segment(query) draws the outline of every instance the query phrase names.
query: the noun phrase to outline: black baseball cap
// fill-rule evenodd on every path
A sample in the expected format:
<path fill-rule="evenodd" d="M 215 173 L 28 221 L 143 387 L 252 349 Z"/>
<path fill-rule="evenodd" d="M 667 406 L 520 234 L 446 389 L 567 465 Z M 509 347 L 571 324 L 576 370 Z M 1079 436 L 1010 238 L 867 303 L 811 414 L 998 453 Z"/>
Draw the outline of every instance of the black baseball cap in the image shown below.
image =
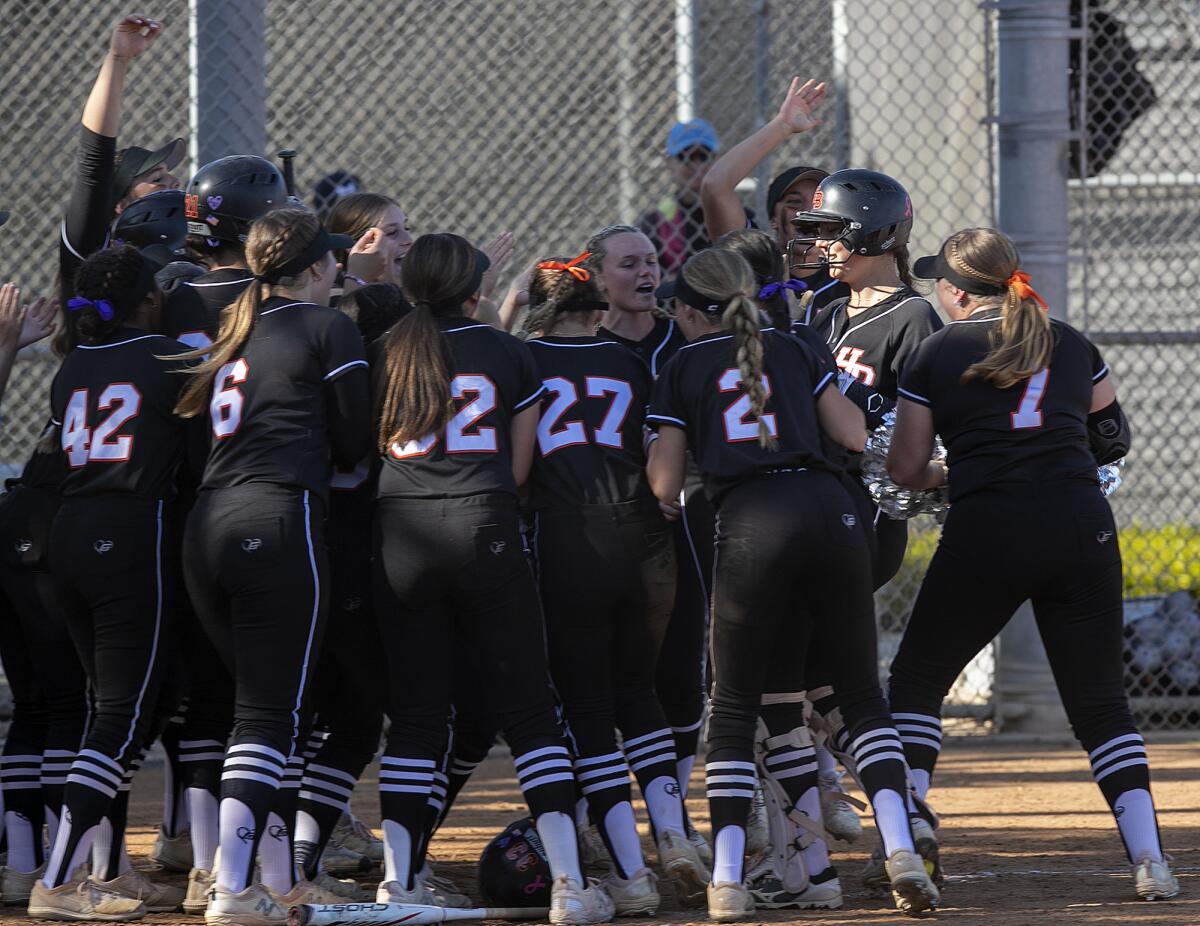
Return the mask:
<path fill-rule="evenodd" d="M 768 219 L 773 215 L 776 204 L 793 185 L 802 179 L 814 179 L 819 183 L 829 176 L 829 172 L 819 167 L 805 166 L 796 166 L 787 169 L 779 174 L 772 180 L 768 190 L 766 202 Z"/>
<path fill-rule="evenodd" d="M 185 141 L 181 138 L 176 138 L 160 148 L 152 151 L 136 146 L 124 148 L 118 168 L 114 171 L 111 201 L 113 206 L 129 192 L 136 178 L 163 163 L 169 171 L 182 162 L 186 151 Z"/>
<path fill-rule="evenodd" d="M 1007 284 L 992 284 L 957 272 L 950 264 L 946 257 L 947 242 L 943 246 L 937 255 L 921 257 L 913 264 L 913 274 L 916 278 L 930 280 L 945 279 L 963 291 L 977 295 L 996 295 L 1006 292 Z"/>

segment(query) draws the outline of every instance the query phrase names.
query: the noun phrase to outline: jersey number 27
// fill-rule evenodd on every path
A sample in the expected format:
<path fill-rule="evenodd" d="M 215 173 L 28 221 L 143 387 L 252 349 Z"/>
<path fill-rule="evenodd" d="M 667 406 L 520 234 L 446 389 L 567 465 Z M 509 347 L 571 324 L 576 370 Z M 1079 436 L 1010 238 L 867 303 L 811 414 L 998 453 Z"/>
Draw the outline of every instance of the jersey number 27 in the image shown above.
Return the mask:
<path fill-rule="evenodd" d="M 76 389 L 71 395 L 65 411 L 61 436 L 61 444 L 71 468 L 80 468 L 93 461 L 106 462 L 126 462 L 131 458 L 134 436 L 117 434 L 123 425 L 139 413 L 142 395 L 132 383 L 114 383 L 105 387 L 98 396 L 97 411 L 112 411 L 93 429 L 88 427 L 89 389 Z"/>
<path fill-rule="evenodd" d="M 562 416 L 579 401 L 578 391 L 571 380 L 561 377 L 551 377 L 544 380 L 543 384 L 552 399 L 546 404 L 537 429 L 538 446 L 543 458 L 562 447 L 588 443 L 586 425 L 579 419 L 561 423 Z M 587 376 L 584 386 L 587 397 L 592 398 L 612 397 L 599 427 L 593 429 L 592 438 L 595 444 L 616 449 L 623 449 L 622 427 L 633 399 L 633 389 L 627 381 L 601 376 Z"/>

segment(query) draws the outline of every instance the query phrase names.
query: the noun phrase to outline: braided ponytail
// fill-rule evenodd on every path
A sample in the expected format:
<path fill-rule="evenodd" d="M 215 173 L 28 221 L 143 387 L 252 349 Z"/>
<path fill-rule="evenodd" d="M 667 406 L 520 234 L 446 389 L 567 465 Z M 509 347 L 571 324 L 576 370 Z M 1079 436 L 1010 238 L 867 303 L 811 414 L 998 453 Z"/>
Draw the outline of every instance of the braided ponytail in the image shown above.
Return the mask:
<path fill-rule="evenodd" d="M 521 332 L 527 337 L 539 334 L 551 334 L 556 323 L 567 313 L 600 311 L 606 307 L 604 296 L 597 283 L 595 273 L 586 268 L 592 255 L 587 251 L 575 258 L 550 258 L 540 261 L 531 275 L 529 289 L 529 310 Z"/>
<path fill-rule="evenodd" d="M 109 335 L 128 323 L 139 307 L 156 289 L 152 268 L 134 246 L 126 245 L 100 251 L 90 256 L 77 270 L 74 291 L 79 295 L 67 302 L 68 317 L 73 323 L 74 333 L 79 341 L 93 342 Z"/>
<path fill-rule="evenodd" d="M 175 358 L 186 360 L 207 357 L 194 371 L 182 392 L 175 411 L 180 417 L 189 418 L 202 414 L 207 408 L 216 374 L 238 351 L 250 336 L 271 285 L 288 286 L 294 282 L 291 278 L 283 278 L 276 284 L 268 284 L 259 278 L 271 276 L 273 272 L 301 254 L 321 228 L 318 219 L 306 210 L 285 208 L 266 213 L 252 224 L 246 242 L 246 262 L 255 278 L 235 301 L 222 310 L 218 335 L 211 345 L 188 352 Z"/>
<path fill-rule="evenodd" d="M 741 390 L 750 400 L 752 414 L 758 421 L 758 442 L 764 449 L 773 450 L 777 448 L 777 439 L 770 431 L 766 419 L 767 390 L 764 375 L 764 351 L 759 310 L 753 298 L 756 291 L 753 272 L 745 259 L 734 251 L 721 248 L 711 248 L 697 254 L 683 266 L 681 273 L 690 289 L 724 306 L 720 319 L 722 327 L 733 334 L 733 350 L 741 381 Z M 703 307 L 691 306 L 702 312 Z"/>

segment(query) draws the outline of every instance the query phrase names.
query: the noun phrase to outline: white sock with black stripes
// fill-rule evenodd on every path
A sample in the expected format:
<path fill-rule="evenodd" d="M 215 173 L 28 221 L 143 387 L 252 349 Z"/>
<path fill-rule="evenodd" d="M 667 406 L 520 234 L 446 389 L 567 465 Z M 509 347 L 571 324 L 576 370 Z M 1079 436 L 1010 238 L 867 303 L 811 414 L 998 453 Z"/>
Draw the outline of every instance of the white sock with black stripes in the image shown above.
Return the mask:
<path fill-rule="evenodd" d="M 717 832 L 715 838 L 712 883 L 717 884 L 725 882 L 741 883 L 743 876 L 743 864 L 745 852 L 746 833 L 744 827 L 735 825 L 726 825 Z"/>
<path fill-rule="evenodd" d="M 265 829 L 259 841 L 258 856 L 261 868 L 261 883 L 278 894 L 287 894 L 295 884 L 295 868 L 288 825 L 275 811 L 268 813 Z"/>
<path fill-rule="evenodd" d="M 731 881 L 741 884 L 745 846 L 745 828 L 758 779 L 755 762 L 735 759 L 714 758 L 711 751 L 705 765 L 706 790 L 715 842 L 714 851 L 713 884 Z M 741 754 L 730 749 L 715 755 Z"/>
<path fill-rule="evenodd" d="M 629 769 L 621 752 L 614 752 L 601 756 L 590 756 L 577 759 L 574 766 L 580 791 L 588 803 L 592 817 L 597 818 L 602 837 L 617 866 L 619 876 L 627 878 L 645 866 L 639 843 L 635 820 L 630 800 Z"/>
<path fill-rule="evenodd" d="M 686 836 L 683 819 L 682 790 L 676 777 L 678 765 L 675 753 L 675 740 L 671 730 L 666 727 L 623 741 L 623 750 L 627 760 L 639 783 L 655 837 L 670 830 Z"/>
<path fill-rule="evenodd" d="M 448 776 L 443 771 L 437 771 L 434 775 L 432 787 L 428 801 L 431 812 L 431 818 L 435 821 L 440 818 L 444 810 L 449 782 Z"/>
<path fill-rule="evenodd" d="M 900 849 L 915 851 L 906 801 L 902 795 L 889 789 L 884 789 L 875 793 L 871 799 L 876 825 L 882 841 L 885 858 Z"/>
<path fill-rule="evenodd" d="M 4 788 L 0 795 L 0 805 L 3 809 L 8 854 L 5 865 L 17 872 L 31 872 L 38 868 L 42 858 L 40 774 L 43 755 L 37 754 L 0 756 L 0 776 Z M 4 796 L 8 796 L 12 799 L 5 803 Z M 35 825 L 37 830 L 35 843 Z"/>
<path fill-rule="evenodd" d="M 877 725 L 856 735 L 848 744 L 848 750 L 853 757 L 858 774 L 873 808 L 876 824 L 882 838 L 885 857 L 900 849 L 915 851 L 909 818 L 908 793 L 908 770 L 900 737 L 894 727 L 876 721 Z"/>
<path fill-rule="evenodd" d="M 1088 752 L 1094 778 L 1113 812 L 1130 860 L 1135 863 L 1145 857 L 1161 861 L 1162 855 L 1159 832 L 1153 800 L 1150 793 L 1149 764 L 1144 742 L 1140 734 L 1135 731 L 1118 735 Z"/>
<path fill-rule="evenodd" d="M 382 823 L 384 838 L 384 874 L 383 881 L 396 883 L 407 888 L 410 881 L 414 840 L 406 827 L 394 820 L 384 819 Z"/>
<path fill-rule="evenodd" d="M 536 827 L 545 847 L 551 871 L 555 878 L 564 875 L 585 884 L 579 859 L 578 838 L 571 812 L 575 802 L 569 795 L 574 791 L 575 779 L 570 756 L 565 745 L 559 743 L 531 749 L 514 757 L 513 761 L 521 790 L 534 818 Z M 553 809 L 556 804 L 562 811 Z"/>
<path fill-rule="evenodd" d="M 260 820 L 265 827 L 271 803 L 275 800 L 288 758 L 274 748 L 259 743 L 236 743 L 229 747 L 222 768 L 222 793 L 218 813 L 220 863 L 215 874 L 216 883 L 222 888 L 236 893 L 245 889 L 252 874 L 255 849 L 263 834 L 256 832 Z M 251 804 L 252 800 L 257 806 L 259 817 Z"/>
<path fill-rule="evenodd" d="M 933 771 L 940 754 L 943 736 L 940 716 L 909 712 L 893 712 L 892 718 L 902 741 L 912 783 L 918 797 L 924 800 L 929 790 Z"/>
<path fill-rule="evenodd" d="M 583 875 L 578 853 L 578 839 L 573 821 L 568 814 L 560 812 L 547 812 L 535 817 L 535 826 L 545 848 L 552 877 L 555 881 L 564 875 L 582 885 L 586 887 L 586 880 Z"/>
<path fill-rule="evenodd" d="M 385 881 L 394 881 L 405 889 L 411 889 L 415 854 L 426 830 L 429 804 L 438 763 L 431 759 L 384 755 L 381 759 L 379 785 L 384 835 Z"/>

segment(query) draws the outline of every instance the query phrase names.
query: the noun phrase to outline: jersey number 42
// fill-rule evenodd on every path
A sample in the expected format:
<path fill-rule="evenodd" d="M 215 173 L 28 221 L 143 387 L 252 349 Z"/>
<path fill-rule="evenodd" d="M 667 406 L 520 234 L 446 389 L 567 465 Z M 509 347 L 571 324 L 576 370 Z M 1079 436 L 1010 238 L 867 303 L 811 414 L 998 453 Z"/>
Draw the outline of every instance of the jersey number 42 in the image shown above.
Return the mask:
<path fill-rule="evenodd" d="M 131 459 L 134 435 L 118 433 L 123 426 L 139 413 L 142 395 L 132 383 L 112 383 L 99 392 L 96 408 L 98 412 L 110 412 L 93 428 L 88 426 L 89 389 L 77 389 L 72 393 L 65 410 L 61 436 L 61 445 L 68 458 L 70 468 L 78 469 L 90 462 L 122 462 Z"/>

